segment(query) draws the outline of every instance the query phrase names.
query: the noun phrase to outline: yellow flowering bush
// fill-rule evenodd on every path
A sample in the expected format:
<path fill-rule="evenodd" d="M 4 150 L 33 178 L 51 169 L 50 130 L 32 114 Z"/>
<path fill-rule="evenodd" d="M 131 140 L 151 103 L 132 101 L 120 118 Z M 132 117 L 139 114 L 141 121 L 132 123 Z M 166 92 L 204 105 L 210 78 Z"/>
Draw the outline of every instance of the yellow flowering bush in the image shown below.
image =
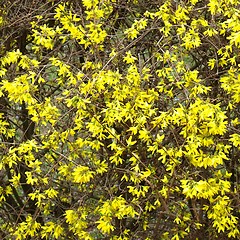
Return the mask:
<path fill-rule="evenodd" d="M 240 61 L 240 24 L 239 1 L 233 0 L 145 1 L 135 0 L 124 1 L 106 0 L 60 1 L 46 0 L 36 1 L 10 1 L 5 0 L 0 5 L 0 177 L 0 239 L 111 239 L 115 240 L 140 239 L 238 239 L 240 235 L 239 217 L 240 135 L 239 125 L 240 81 L 239 73 Z"/>

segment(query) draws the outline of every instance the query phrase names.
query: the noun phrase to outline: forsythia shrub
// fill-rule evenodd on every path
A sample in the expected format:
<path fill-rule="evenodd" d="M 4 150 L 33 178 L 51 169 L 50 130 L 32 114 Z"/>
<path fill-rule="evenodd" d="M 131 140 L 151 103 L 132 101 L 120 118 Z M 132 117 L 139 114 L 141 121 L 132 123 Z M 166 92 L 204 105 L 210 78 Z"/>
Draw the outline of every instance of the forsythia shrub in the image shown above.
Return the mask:
<path fill-rule="evenodd" d="M 119 239 L 239 239 L 240 198 L 239 194 L 240 172 L 239 162 L 240 150 L 240 130 L 239 126 L 240 110 L 240 18 L 239 1 L 233 0 L 185 1 L 163 0 L 151 1 L 131 0 L 127 1 L 107 0 L 58 1 L 45 0 L 39 1 L 5 1 L 0 6 L 0 79 L 0 231 L 1 239 Z"/>

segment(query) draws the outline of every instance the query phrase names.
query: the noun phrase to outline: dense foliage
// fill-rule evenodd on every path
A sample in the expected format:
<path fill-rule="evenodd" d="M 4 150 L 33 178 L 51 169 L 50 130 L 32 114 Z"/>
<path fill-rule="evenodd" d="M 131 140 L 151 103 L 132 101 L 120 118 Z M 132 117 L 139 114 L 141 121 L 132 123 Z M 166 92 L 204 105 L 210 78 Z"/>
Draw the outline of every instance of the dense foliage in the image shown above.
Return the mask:
<path fill-rule="evenodd" d="M 198 239 L 221 239 L 240 238 L 239 227 L 240 208 L 239 182 L 240 131 L 239 127 L 240 107 L 240 19 L 239 0 L 188 0 L 184 1 L 172 0 L 143 1 L 139 0 L 103 0 L 61 1 L 45 0 L 37 1 L 3 0 L 0 4 L 0 205 L 0 239 L 7 239 Z"/>

